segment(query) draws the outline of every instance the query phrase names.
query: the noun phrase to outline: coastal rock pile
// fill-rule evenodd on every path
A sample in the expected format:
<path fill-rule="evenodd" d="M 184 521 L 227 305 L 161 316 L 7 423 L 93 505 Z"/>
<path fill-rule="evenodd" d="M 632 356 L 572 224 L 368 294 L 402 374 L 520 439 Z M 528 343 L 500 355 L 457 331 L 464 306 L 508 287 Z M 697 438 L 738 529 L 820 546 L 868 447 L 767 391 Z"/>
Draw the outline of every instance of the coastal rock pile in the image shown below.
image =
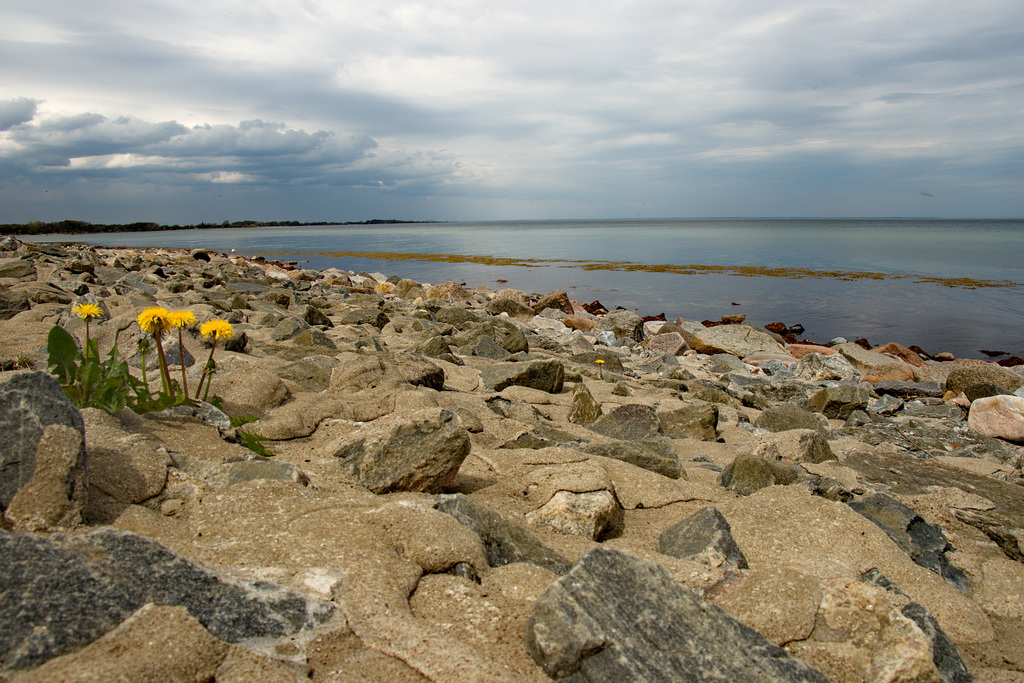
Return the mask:
<path fill-rule="evenodd" d="M 646 321 L 631 312 L 571 301 L 565 292 L 537 294 L 294 266 L 196 251 L 114 249 L 0 241 L 0 625 L 0 681 L 150 680 L 173 681 L 671 681 L 1024 681 L 1024 489 L 1021 476 L 1024 374 L 980 360 L 933 360 L 899 345 L 800 342 L 783 323 L 762 327 L 732 315 L 721 323 Z M 210 350 L 197 325 L 215 318 L 233 323 L 235 335 L 217 351 L 216 402 L 146 413 L 75 408 L 46 369 L 47 334 L 58 323 L 83 344 L 86 326 L 69 309 L 87 301 L 104 309 L 89 329 L 103 354 L 114 346 L 139 375 L 137 315 L 148 305 L 190 310 L 198 319 L 169 357 L 196 387 Z"/>

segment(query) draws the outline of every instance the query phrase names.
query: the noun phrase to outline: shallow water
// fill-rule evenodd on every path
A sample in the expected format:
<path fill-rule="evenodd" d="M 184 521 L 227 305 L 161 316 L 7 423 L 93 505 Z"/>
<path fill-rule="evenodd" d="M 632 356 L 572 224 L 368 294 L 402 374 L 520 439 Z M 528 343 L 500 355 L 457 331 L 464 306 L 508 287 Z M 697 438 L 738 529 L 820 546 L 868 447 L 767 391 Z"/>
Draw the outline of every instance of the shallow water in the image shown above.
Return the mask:
<path fill-rule="evenodd" d="M 716 319 L 726 313 L 745 313 L 750 321 L 803 324 L 808 338 L 823 342 L 835 336 L 866 337 L 874 344 L 895 341 L 905 345 L 918 344 L 928 352 L 951 351 L 959 357 L 982 357 L 981 348 L 1024 355 L 1024 275 L 1020 267 L 1024 253 L 1024 221 L 832 220 L 647 220 L 643 221 L 535 221 L 222 229 L 37 237 L 32 239 L 75 240 L 104 245 L 194 247 L 301 262 L 304 267 L 377 271 L 431 283 L 451 279 L 473 286 L 510 287 L 541 293 L 565 288 L 573 299 L 632 309 L 644 315 L 658 313 L 695 320 Z"/>

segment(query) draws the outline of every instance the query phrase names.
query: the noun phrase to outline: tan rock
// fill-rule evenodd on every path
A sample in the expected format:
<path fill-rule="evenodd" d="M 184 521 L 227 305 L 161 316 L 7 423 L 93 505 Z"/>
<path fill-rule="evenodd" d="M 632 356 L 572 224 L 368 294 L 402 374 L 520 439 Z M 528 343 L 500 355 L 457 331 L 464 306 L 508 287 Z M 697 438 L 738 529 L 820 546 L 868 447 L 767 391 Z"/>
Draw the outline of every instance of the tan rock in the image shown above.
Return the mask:
<path fill-rule="evenodd" d="M 44 429 L 35 453 L 35 468 L 31 478 L 14 496 L 5 513 L 6 517 L 13 522 L 16 530 L 30 532 L 71 530 L 81 523 L 81 512 L 86 499 L 87 473 L 82 433 L 71 427 L 52 423 Z"/>
<path fill-rule="evenodd" d="M 822 595 L 818 579 L 787 567 L 771 567 L 743 572 L 734 579 L 719 583 L 705 593 L 705 597 L 717 604 L 738 620 L 753 628 L 777 645 L 782 646 L 789 642 L 807 639 L 813 630 Z"/>
<path fill-rule="evenodd" d="M 988 436 L 1001 438 L 1013 441 L 1024 441 L 1024 398 L 1010 395 L 998 395 L 975 400 L 971 405 L 968 420 L 968 427 Z"/>
<path fill-rule="evenodd" d="M 172 607 L 147 604 L 112 631 L 79 651 L 54 659 L 18 678 L 25 683 L 99 683 L 107 681 L 129 681 L 140 683 L 188 683 L 211 680 L 230 647 L 212 635 L 181 606 Z"/>

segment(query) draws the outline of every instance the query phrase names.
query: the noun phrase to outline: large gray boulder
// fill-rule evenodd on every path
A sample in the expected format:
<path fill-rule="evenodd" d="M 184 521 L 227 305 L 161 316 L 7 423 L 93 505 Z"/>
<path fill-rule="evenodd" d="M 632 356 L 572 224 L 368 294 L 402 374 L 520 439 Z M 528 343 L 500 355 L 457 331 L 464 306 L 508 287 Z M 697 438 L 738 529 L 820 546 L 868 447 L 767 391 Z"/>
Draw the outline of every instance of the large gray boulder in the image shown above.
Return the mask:
<path fill-rule="evenodd" d="M 643 322 L 641 317 L 631 311 L 621 310 L 614 310 L 601 317 L 591 332 L 596 334 L 603 331 L 612 331 L 616 338 L 624 338 L 639 342 L 644 339 Z"/>
<path fill-rule="evenodd" d="M 670 681 L 804 681 L 822 683 L 828 681 L 821 673 L 789 655 L 758 633 L 729 616 L 726 612 L 676 583 L 662 566 L 606 548 L 595 548 L 582 557 L 567 575 L 551 584 L 537 600 L 527 623 L 526 640 L 528 651 L 549 676 L 577 681 L 628 681 L 635 683 Z"/>
<path fill-rule="evenodd" d="M 468 434 L 456 413 L 440 408 L 427 408 L 407 415 L 395 414 L 383 417 L 345 437 L 333 446 L 333 455 L 341 459 L 342 468 L 354 476 L 360 484 L 378 494 L 400 491 L 411 491 L 439 493 L 453 480 L 471 448 Z"/>
<path fill-rule="evenodd" d="M 656 436 L 661 432 L 661 425 L 654 407 L 638 404 L 627 404 L 618 407 L 602 416 L 587 426 L 592 430 L 605 436 L 621 440 L 640 440 Z"/>
<path fill-rule="evenodd" d="M 70 402 L 57 380 L 45 372 L 30 372 L 26 373 L 3 373 L 0 377 L 0 509 L 6 509 L 19 489 L 30 480 L 34 472 L 36 451 L 46 426 L 53 424 L 69 426 L 83 434 L 82 441 L 84 450 L 84 425 L 80 411 Z"/>
<path fill-rule="evenodd" d="M 32 667 L 98 639 L 147 603 L 183 606 L 216 637 L 231 643 L 258 637 L 282 637 L 322 623 L 334 612 L 329 603 L 311 601 L 267 582 L 228 581 L 151 540 L 127 532 L 106 528 L 78 537 L 25 535 L 0 532 L 0 563 L 5 568 L 0 579 L 0 662 L 7 670 Z"/>

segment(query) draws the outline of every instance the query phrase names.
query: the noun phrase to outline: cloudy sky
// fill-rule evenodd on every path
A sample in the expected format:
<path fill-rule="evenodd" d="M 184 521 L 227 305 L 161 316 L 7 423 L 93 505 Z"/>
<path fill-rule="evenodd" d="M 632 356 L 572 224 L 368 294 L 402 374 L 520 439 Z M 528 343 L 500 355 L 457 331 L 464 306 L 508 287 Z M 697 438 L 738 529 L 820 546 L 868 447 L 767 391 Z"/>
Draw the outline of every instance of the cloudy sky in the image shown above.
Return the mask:
<path fill-rule="evenodd" d="M 159 0 L 4 0 L 0 31 L 0 223 L 75 218 L 96 222 L 266 220 L 605 218 L 737 216 L 856 216 L 1024 217 L 1024 4 L 1019 0 L 664 0 L 209 0 L 198 2 Z"/>

